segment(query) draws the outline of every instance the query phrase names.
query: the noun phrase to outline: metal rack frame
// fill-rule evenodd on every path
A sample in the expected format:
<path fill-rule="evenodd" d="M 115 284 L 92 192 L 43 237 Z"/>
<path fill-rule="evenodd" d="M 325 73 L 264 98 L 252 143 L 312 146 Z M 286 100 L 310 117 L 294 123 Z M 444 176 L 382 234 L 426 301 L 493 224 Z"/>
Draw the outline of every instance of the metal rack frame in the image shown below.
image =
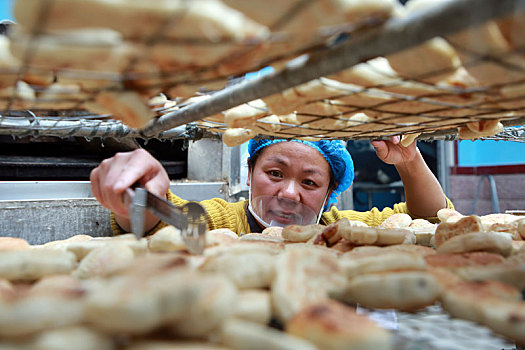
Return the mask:
<path fill-rule="evenodd" d="M 384 56 L 415 46 L 437 36 L 444 36 L 483 23 L 488 20 L 515 13 L 525 11 L 525 0 L 455 0 L 424 9 L 406 18 L 398 19 L 394 18 L 379 26 L 357 29 L 349 38 L 336 45 L 310 47 L 305 54 L 288 61 L 283 69 L 252 80 L 245 80 L 216 92 L 207 99 L 186 105 L 180 105 L 180 109 L 155 111 L 159 117 L 154 119 L 142 130 L 132 129 L 120 122 L 112 120 L 109 116 L 94 116 L 51 118 L 45 115 L 19 111 L 5 111 L 0 117 L 0 134 L 18 136 L 65 136 L 132 138 L 152 138 L 167 139 L 174 138 L 197 139 L 204 137 L 219 138 L 217 131 L 225 131 L 226 125 L 218 123 L 216 127 L 204 126 L 197 121 L 250 101 L 277 93 L 317 78 L 333 74 L 374 57 Z M 450 123 L 436 130 L 434 123 L 420 123 L 422 134 L 417 139 L 431 140 L 438 139 L 451 140 L 457 138 L 457 121 L 451 119 Z M 525 111 L 522 107 L 513 111 L 513 115 L 503 118 L 503 125 L 523 125 L 525 118 Z M 347 139 L 364 139 L 378 136 L 371 133 L 348 133 Z M 390 134 L 399 134 L 406 131 L 406 125 L 402 124 L 390 127 Z M 506 132 L 493 137 L 497 139 L 520 138 L 521 134 L 510 133 Z M 483 89 L 476 91 L 459 89 L 447 93 L 454 94 L 478 92 L 483 93 Z M 496 111 L 480 109 L 478 117 L 482 120 L 485 114 Z M 389 118 L 377 122 L 382 125 L 388 125 Z M 292 129 L 298 125 L 285 125 L 285 128 Z M 468 106 L 477 111 L 478 106 Z M 297 136 L 290 132 L 289 137 Z M 369 88 L 362 88 L 365 93 Z"/>
<path fill-rule="evenodd" d="M 371 58 L 383 56 L 415 46 L 435 37 L 450 34 L 480 24 L 491 19 L 511 14 L 518 10 L 525 10 L 525 2 L 518 0 L 456 0 L 425 9 L 412 16 L 402 19 L 392 19 L 383 26 L 366 32 L 338 45 L 318 53 L 312 53 L 308 56 L 303 56 L 291 61 L 280 71 L 235 85 L 216 93 L 210 98 L 169 113 L 152 122 L 141 131 L 144 136 L 152 137 L 160 132 L 180 125 L 198 120 L 250 101 L 276 93 L 320 77 L 336 73 Z M 471 12 L 477 9 L 483 9 L 477 11 L 474 17 Z M 464 20 L 471 17 L 471 21 Z"/>

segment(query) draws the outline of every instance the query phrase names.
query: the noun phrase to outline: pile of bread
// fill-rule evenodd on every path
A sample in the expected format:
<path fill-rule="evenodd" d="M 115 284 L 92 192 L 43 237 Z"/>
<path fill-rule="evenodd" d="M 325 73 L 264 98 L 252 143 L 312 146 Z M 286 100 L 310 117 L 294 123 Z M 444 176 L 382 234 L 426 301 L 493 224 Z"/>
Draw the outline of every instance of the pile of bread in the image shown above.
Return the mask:
<path fill-rule="evenodd" d="M 312 139 L 327 137 L 358 137 L 362 138 L 405 133 L 403 144 L 409 144 L 422 133 L 444 129 L 457 130 L 460 139 L 472 139 L 493 135 L 503 130 L 501 119 L 512 119 L 518 116 L 517 111 L 525 106 L 522 98 L 525 91 L 525 58 L 519 50 L 525 43 L 523 36 L 525 14 L 517 13 L 511 16 L 486 22 L 482 25 L 445 37 L 436 37 L 418 46 L 384 57 L 377 57 L 328 77 L 322 77 L 273 95 L 225 111 L 223 121 L 229 129 L 224 131 L 225 143 L 234 146 L 260 134 L 288 137 L 299 135 Z M 410 0 L 401 8 L 397 8 L 392 17 L 405 17 L 415 15 L 424 7 L 452 1 Z M 220 121 L 220 116 L 212 116 L 211 122 Z"/>
<path fill-rule="evenodd" d="M 0 36 L 0 109 L 85 109 L 97 114 L 113 116 L 131 127 L 142 128 L 155 117 L 209 96 L 202 92 L 224 89 L 230 76 L 238 77 L 269 65 L 279 70 L 294 58 L 320 43 L 329 43 L 340 34 L 395 17 L 415 16 L 421 8 L 439 3 L 431 0 L 409 0 L 404 6 L 397 0 L 325 0 L 306 2 L 299 0 L 244 1 L 240 0 L 151 1 L 147 0 L 17 0 L 14 5 L 15 22 L 7 37 Z M 502 130 L 501 119 L 517 117 L 514 112 L 523 106 L 524 57 L 515 50 L 523 45 L 523 14 L 517 14 L 444 38 L 435 38 L 417 47 L 385 57 L 377 57 L 329 77 L 324 77 L 207 118 L 199 126 L 223 133 L 226 145 L 237 145 L 259 134 L 317 139 L 327 137 L 367 137 L 406 133 L 405 143 L 410 143 L 420 132 L 459 128 L 460 138 L 474 138 L 494 134 Z"/>
<path fill-rule="evenodd" d="M 391 16 L 398 0 L 375 0 L 366 2 L 323 0 L 299 7 L 301 0 L 272 0 L 246 2 L 237 0 L 165 0 L 152 2 L 148 0 L 17 0 L 14 4 L 14 19 L 17 24 L 10 27 L 7 37 L 0 37 L 0 60 L 2 108 L 71 109 L 83 108 L 99 114 L 110 114 L 133 127 L 142 128 L 154 115 L 149 101 L 162 93 L 174 100 L 195 96 L 201 88 L 214 91 L 224 88 L 230 76 L 240 76 L 263 67 L 270 61 L 283 61 L 296 56 L 297 52 L 326 40 L 334 32 L 341 32 L 341 27 L 351 25 L 357 27 L 373 18 L 377 21 L 383 21 Z"/>
<path fill-rule="evenodd" d="M 521 300 L 521 291 L 525 286 L 525 218 L 508 214 L 496 214 L 480 217 L 463 215 L 445 208 L 439 214 L 442 223 L 434 224 L 397 213 L 377 228 L 343 219 L 328 226 L 313 225 L 307 226 L 270 227 L 258 234 L 237 235 L 226 229 L 207 231 L 205 252 L 198 256 L 189 254 L 178 230 L 169 226 L 146 238 L 138 239 L 132 234 L 101 238 L 80 235 L 40 245 L 29 245 L 24 239 L 0 237 L 0 349 L 354 349 L 393 349 L 395 341 L 395 332 L 384 329 L 366 316 L 356 312 L 355 306 L 413 312 L 437 303 L 452 316 L 476 322 L 520 344 L 525 343 L 525 301 Z"/>

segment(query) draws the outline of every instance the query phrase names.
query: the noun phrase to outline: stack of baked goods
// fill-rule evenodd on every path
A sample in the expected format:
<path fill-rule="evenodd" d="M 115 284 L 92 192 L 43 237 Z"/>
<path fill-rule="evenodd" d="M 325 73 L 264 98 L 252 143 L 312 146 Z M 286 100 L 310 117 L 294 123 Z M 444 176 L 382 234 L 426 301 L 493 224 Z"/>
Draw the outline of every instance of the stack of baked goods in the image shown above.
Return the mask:
<path fill-rule="evenodd" d="M 299 52 L 324 42 L 341 31 L 359 27 L 373 19 L 378 23 L 389 18 L 398 4 L 396 0 L 374 0 L 363 4 L 348 0 L 343 1 L 325 0 L 303 5 L 300 0 L 282 1 L 258 1 L 254 2 L 210 0 L 189 1 L 183 0 L 153 2 L 145 0 L 58 0 L 50 2 L 35 0 L 17 0 L 14 4 L 14 18 L 17 24 L 9 28 L 8 37 L 2 37 L 0 43 L 0 68 L 7 79 L 2 79 L 1 93 L 5 98 L 5 109 L 86 109 L 99 114 L 110 114 L 132 127 L 142 127 L 155 116 L 149 101 L 162 93 L 174 100 L 184 99 L 198 95 L 200 90 L 215 91 L 225 87 L 230 76 L 240 76 L 263 67 L 270 62 L 283 62 L 297 56 Z"/>
<path fill-rule="evenodd" d="M 110 115 L 132 127 L 142 128 L 153 118 L 201 99 L 196 97 L 226 88 L 231 77 L 240 77 L 269 65 L 279 71 L 292 59 L 319 49 L 325 50 L 342 38 L 341 33 L 356 35 L 370 25 L 378 26 L 389 19 L 416 16 L 419 10 L 447 1 L 409 0 L 404 6 L 397 0 L 377 0 L 362 2 L 351 0 L 328 0 L 305 2 L 301 0 L 276 1 L 202 0 L 197 1 L 97 0 L 16 0 L 14 7 L 16 25 L 11 26 L 8 37 L 0 37 L 0 92 L 3 109 L 85 109 L 100 115 Z M 422 132 L 441 130 L 459 130 L 459 138 L 469 139 L 492 135 L 502 130 L 501 120 L 518 118 L 516 111 L 523 107 L 524 60 L 518 49 L 522 46 L 523 14 L 518 13 L 447 37 L 436 37 L 416 47 L 385 57 L 376 57 L 329 77 L 323 77 L 206 118 L 198 123 L 200 127 L 223 133 L 224 142 L 231 147 L 261 134 L 280 137 L 321 138 L 362 138 L 406 134 L 402 143 L 409 144 Z"/>
<path fill-rule="evenodd" d="M 502 119 L 513 119 L 517 117 L 516 111 L 524 106 L 520 98 L 524 90 L 523 84 L 525 60 L 518 50 L 524 39 L 516 38 L 523 25 L 523 12 L 505 18 L 492 20 L 482 25 L 445 37 L 436 37 L 420 45 L 386 57 L 377 57 L 328 77 L 322 77 L 275 94 L 226 111 L 224 121 L 228 128 L 224 133 L 224 141 L 230 145 L 237 145 L 259 134 L 287 137 L 302 136 L 309 139 L 354 137 L 365 138 L 405 133 L 403 144 L 409 144 L 423 132 L 443 130 L 457 131 L 460 139 L 474 139 L 495 134 L 503 130 Z M 404 6 L 396 9 L 394 17 L 416 16 L 421 9 L 449 1 L 409 0 Z"/>
<path fill-rule="evenodd" d="M 278 349 L 393 349 L 396 337 L 395 331 L 387 330 L 356 311 L 356 306 L 413 312 L 438 304 L 453 317 L 476 322 L 519 344 L 525 343 L 525 301 L 521 300 L 521 291 L 525 286 L 525 218 L 507 214 L 464 216 L 455 211 L 445 209 L 439 212 L 440 223 L 433 224 L 401 215 L 393 216 L 377 228 L 343 219 L 327 226 L 315 225 L 266 228 L 263 232 L 239 236 L 226 229 L 208 231 L 203 255 L 192 255 L 187 250 L 179 230 L 169 226 L 146 238 L 137 239 L 133 234 L 102 238 L 80 235 L 39 245 L 30 245 L 22 238 L 0 237 L 0 347 L 8 349 L 62 348 L 97 349 L 244 349 L 251 348 Z"/>

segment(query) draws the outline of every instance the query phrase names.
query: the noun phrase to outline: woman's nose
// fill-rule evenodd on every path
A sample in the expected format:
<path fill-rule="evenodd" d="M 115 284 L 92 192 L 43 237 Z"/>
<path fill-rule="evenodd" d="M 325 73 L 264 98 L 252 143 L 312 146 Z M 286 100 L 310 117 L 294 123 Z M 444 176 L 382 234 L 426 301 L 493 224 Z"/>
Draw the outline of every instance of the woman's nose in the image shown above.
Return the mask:
<path fill-rule="evenodd" d="M 283 181 L 282 186 L 279 192 L 279 198 L 291 199 L 292 200 L 299 202 L 300 200 L 300 188 L 298 184 L 294 181 L 293 180 L 289 180 L 287 181 Z"/>

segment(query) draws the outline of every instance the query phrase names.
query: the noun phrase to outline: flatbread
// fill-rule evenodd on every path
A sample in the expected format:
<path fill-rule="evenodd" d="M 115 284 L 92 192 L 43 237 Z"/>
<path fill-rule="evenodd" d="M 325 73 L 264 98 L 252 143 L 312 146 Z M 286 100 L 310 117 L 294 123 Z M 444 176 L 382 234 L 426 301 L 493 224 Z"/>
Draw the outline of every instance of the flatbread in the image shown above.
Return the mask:
<path fill-rule="evenodd" d="M 175 321 L 170 327 L 172 332 L 176 335 L 193 338 L 205 338 L 222 324 L 224 320 L 234 314 L 236 308 L 231 305 L 235 305 L 238 291 L 234 284 L 227 279 L 220 276 L 203 276 L 200 280 L 196 281 L 196 285 L 193 287 L 194 299 L 183 318 Z"/>
<path fill-rule="evenodd" d="M 67 326 L 55 329 L 45 330 L 33 337 L 27 337 L 23 340 L 19 339 L 10 341 L 2 341 L 2 349 L 18 349 L 22 350 L 35 349 L 49 349 L 60 350 L 74 348 L 80 350 L 90 350 L 95 349 L 106 350 L 110 350 L 114 349 L 114 340 L 109 336 L 85 326 L 80 325 L 76 326 Z"/>
<path fill-rule="evenodd" d="M 407 228 L 411 224 L 413 220 L 411 216 L 407 214 L 403 213 L 397 213 L 390 216 L 379 225 L 380 228 L 388 228 L 386 229 L 395 228 Z"/>
<path fill-rule="evenodd" d="M 282 235 L 283 227 L 275 226 L 271 226 L 266 228 L 261 232 L 263 236 L 264 235 L 267 235 L 271 237 L 284 238 Z"/>
<path fill-rule="evenodd" d="M 55 250 L 27 250 L 5 251 L 0 251 L 0 278 L 16 281 L 16 280 L 31 281 L 36 280 L 45 276 L 70 273 L 75 268 L 77 264 L 75 255 L 71 252 Z"/>
<path fill-rule="evenodd" d="M 126 346 L 124 350 L 229 350 L 229 348 L 223 346 L 218 344 L 214 344 L 210 342 L 201 341 L 181 340 L 174 340 L 170 341 L 166 340 L 137 340 Z"/>
<path fill-rule="evenodd" d="M 442 298 L 443 308 L 454 317 L 465 319 L 481 323 L 483 322 L 483 316 L 481 306 L 483 304 L 504 300 L 517 302 L 521 300 L 520 291 L 509 285 L 496 281 L 462 281 L 447 286 L 443 293 Z"/>
<path fill-rule="evenodd" d="M 468 266 L 457 268 L 454 272 L 463 279 L 471 281 L 484 281 L 493 280 L 502 282 L 513 286 L 521 290 L 525 287 L 525 262 L 521 261 L 507 261 L 500 264 L 493 264 L 486 266 Z"/>
<path fill-rule="evenodd" d="M 77 0 L 73 1 L 65 0 L 58 0 L 48 9 L 45 30 L 52 31 L 68 31 L 72 29 L 105 27 L 119 32 L 125 38 L 144 40 L 160 33 L 169 39 L 186 38 L 232 39 L 240 41 L 267 35 L 268 29 L 246 17 L 241 13 L 226 6 L 221 2 L 210 0 L 200 1 L 198 5 L 191 2 L 172 0 L 155 4 L 142 1 L 121 1 Z M 17 1 L 13 10 L 18 24 L 25 27 L 30 32 L 42 28 L 37 28 L 38 16 L 45 8 L 40 1 L 30 0 Z M 138 29 L 135 23 L 148 23 L 147 28 Z"/>
<path fill-rule="evenodd" d="M 447 208 L 443 208 L 439 210 L 438 209 L 437 215 L 440 221 L 442 222 L 446 222 L 451 221 L 455 222 L 464 217 L 464 215 L 453 209 Z"/>
<path fill-rule="evenodd" d="M 268 113 L 266 106 L 262 100 L 255 100 L 248 103 L 237 106 L 225 111 L 224 116 L 224 121 L 229 128 L 239 128 L 250 127 L 256 123 L 257 119 L 267 115 Z"/>
<path fill-rule="evenodd" d="M 475 215 L 470 215 L 472 216 L 463 217 L 456 222 L 443 222 L 438 225 L 435 232 L 435 245 L 438 249 L 444 242 L 456 236 L 474 232 L 484 232 L 483 226 L 479 217 Z"/>
<path fill-rule="evenodd" d="M 519 290 L 503 283 L 495 281 L 477 281 L 473 282 L 462 282 L 454 285 L 450 285 L 444 292 L 442 298 L 442 304 L 444 309 L 454 317 L 470 320 L 487 326 L 494 331 L 515 341 L 519 344 L 525 341 L 525 317 L 525 304 L 521 299 L 521 294 Z"/>
<path fill-rule="evenodd" d="M 264 325 L 269 324 L 272 314 L 270 292 L 263 289 L 248 289 L 246 290 L 239 291 L 233 316 L 240 319 Z"/>
<path fill-rule="evenodd" d="M 256 136 L 256 132 L 251 129 L 243 128 L 232 128 L 226 130 L 222 136 L 222 140 L 227 146 L 232 147 L 240 145 Z"/>
<path fill-rule="evenodd" d="M 426 270 L 427 265 L 425 259 L 422 255 L 399 251 L 382 251 L 381 253 L 373 254 L 366 256 L 359 257 L 351 254 L 345 254 L 340 259 L 340 263 L 346 276 L 352 278 L 363 274 L 370 273 L 404 270 L 409 270 L 422 271 Z"/>
<path fill-rule="evenodd" d="M 446 241 L 437 248 L 437 254 L 463 253 L 478 251 L 492 252 L 505 256 L 509 256 L 512 251 L 512 241 L 509 236 L 496 232 L 475 232 L 471 233 L 467 233 L 453 237 Z"/>
<path fill-rule="evenodd" d="M 26 295 L 37 296 L 47 295 L 56 296 L 61 296 L 67 298 L 82 297 L 87 290 L 82 283 L 82 281 L 68 274 L 61 275 L 53 275 L 42 278 L 33 284 L 32 284 Z"/>
<path fill-rule="evenodd" d="M 203 264 L 200 266 L 200 270 L 207 273 L 211 273 L 223 275 L 234 283 L 239 289 L 260 288 L 265 288 L 270 286 L 275 274 L 275 255 L 271 252 L 262 250 L 258 245 L 237 245 L 237 250 L 225 250 L 223 254 L 219 254 L 207 257 Z"/>
<path fill-rule="evenodd" d="M 0 336 L 8 338 L 34 335 L 39 332 L 60 327 L 79 325 L 84 321 L 84 308 L 83 303 L 78 295 L 67 298 L 63 295 L 55 295 L 43 294 L 41 295 L 33 295 L 7 303 L 0 302 Z"/>
<path fill-rule="evenodd" d="M 134 234 L 126 234 L 110 237 L 96 237 L 87 239 L 87 237 L 81 236 L 77 238 L 60 241 L 56 244 L 48 243 L 52 246 L 42 246 L 45 248 L 50 248 L 60 250 L 65 250 L 74 253 L 79 262 L 81 260 L 90 252 L 95 249 L 109 245 L 116 244 L 124 244 L 133 249 L 136 256 L 144 254 L 148 251 L 148 242 L 146 238 L 138 240 Z"/>
<path fill-rule="evenodd" d="M 103 108 L 111 113 L 114 118 L 120 120 L 125 124 L 133 128 L 142 128 L 154 117 L 154 113 L 147 103 L 137 92 L 131 91 L 102 91 L 96 95 L 94 102 L 98 104 Z"/>
<path fill-rule="evenodd" d="M 13 237 L 0 237 L 0 251 L 15 250 L 22 250 L 29 249 L 30 245 L 25 239 Z"/>
<path fill-rule="evenodd" d="M 436 253 L 435 249 L 425 246 L 421 245 L 407 244 L 401 244 L 397 245 L 392 245 L 380 248 L 385 252 L 393 251 L 397 251 L 417 254 L 423 256 L 431 255 L 435 255 Z"/>
<path fill-rule="evenodd" d="M 387 229 L 377 228 L 377 239 L 374 245 L 384 246 L 400 244 L 416 244 L 416 237 L 414 233 L 410 230 L 401 228 L 395 229 Z"/>
<path fill-rule="evenodd" d="M 283 237 L 276 236 L 259 233 L 249 233 L 241 236 L 239 240 L 244 242 L 248 241 L 259 242 L 280 243 L 285 241 Z"/>
<path fill-rule="evenodd" d="M 367 245 L 376 244 L 378 237 L 378 233 L 377 229 L 372 227 L 351 226 L 345 230 L 341 230 L 341 235 L 352 244 L 361 245 Z"/>
<path fill-rule="evenodd" d="M 388 61 L 394 70 L 398 72 L 400 76 L 427 82 L 434 83 L 443 79 L 444 75 L 450 75 L 461 66 L 461 61 L 454 48 L 443 38 L 435 37 L 416 47 L 412 48 L 387 56 Z"/>
<path fill-rule="evenodd" d="M 357 303 L 365 307 L 374 308 L 393 308 L 405 311 L 413 311 L 433 304 L 438 298 L 440 294 L 440 287 L 438 283 L 432 275 L 425 271 L 387 271 L 389 272 L 367 273 L 353 277 L 348 283 L 344 292 L 339 298 L 348 303 Z"/>
<path fill-rule="evenodd" d="M 338 293 L 343 287 L 345 283 L 345 279 L 340 266 L 335 255 L 320 249 L 304 249 L 304 247 L 294 245 L 288 247 L 286 251 L 277 257 L 276 262 L 276 274 L 271 286 L 272 303 L 275 316 L 282 322 L 286 322 L 304 307 L 310 303 L 328 299 L 330 293 Z"/>
<path fill-rule="evenodd" d="M 135 257 L 133 249 L 124 244 L 114 244 L 103 247 L 97 248 L 88 253 L 80 262 L 76 270 L 72 272 L 72 275 L 80 279 L 84 279 L 99 276 L 107 276 L 115 273 L 131 264 Z"/>
<path fill-rule="evenodd" d="M 281 233 L 282 237 L 287 241 L 292 242 L 306 242 L 312 238 L 312 237 L 321 233 L 325 230 L 326 227 L 321 225 L 315 224 L 310 225 L 290 225 L 284 228 Z"/>
<path fill-rule="evenodd" d="M 35 37 L 25 31 L 19 26 L 15 26 L 9 34 L 10 40 L 10 53 L 22 63 L 26 55 L 31 49 L 30 63 L 36 66 L 53 69 L 72 69 L 93 71 L 98 69 L 108 72 L 120 72 L 128 65 L 132 57 L 137 54 L 137 47 L 125 43 L 120 33 L 103 26 L 99 28 L 86 28 L 51 34 L 41 34 Z"/>
<path fill-rule="evenodd" d="M 298 349 L 311 350 L 317 349 L 317 347 L 306 340 L 293 335 L 282 332 L 274 328 L 256 323 L 233 318 L 224 321 L 220 329 L 219 335 L 221 343 L 233 349 L 257 349 L 280 350 L 294 350 Z"/>
<path fill-rule="evenodd" d="M 308 340 L 315 344 L 320 349 L 389 349 L 393 348 L 393 340 L 390 333 L 376 324 L 366 316 L 358 315 L 354 308 L 345 305 L 335 301 L 326 301 L 308 306 L 307 306 L 288 321 L 285 326 L 286 332 Z"/>
<path fill-rule="evenodd" d="M 452 269 L 467 266 L 481 266 L 504 263 L 505 259 L 502 255 L 496 253 L 482 252 L 470 252 L 466 253 L 444 254 L 434 254 L 426 256 L 425 260 L 428 265 L 434 267 L 438 267 Z"/>
<path fill-rule="evenodd" d="M 159 230 L 152 235 L 147 238 L 148 245 L 148 249 L 153 252 L 160 252 L 179 251 L 187 249 L 186 245 L 183 241 L 181 231 L 173 226 L 169 225 Z"/>
<path fill-rule="evenodd" d="M 3 279 L 0 279 L 0 302 L 14 298 L 16 294 L 15 288 L 12 283 L 9 280 L 1 278 Z"/>

